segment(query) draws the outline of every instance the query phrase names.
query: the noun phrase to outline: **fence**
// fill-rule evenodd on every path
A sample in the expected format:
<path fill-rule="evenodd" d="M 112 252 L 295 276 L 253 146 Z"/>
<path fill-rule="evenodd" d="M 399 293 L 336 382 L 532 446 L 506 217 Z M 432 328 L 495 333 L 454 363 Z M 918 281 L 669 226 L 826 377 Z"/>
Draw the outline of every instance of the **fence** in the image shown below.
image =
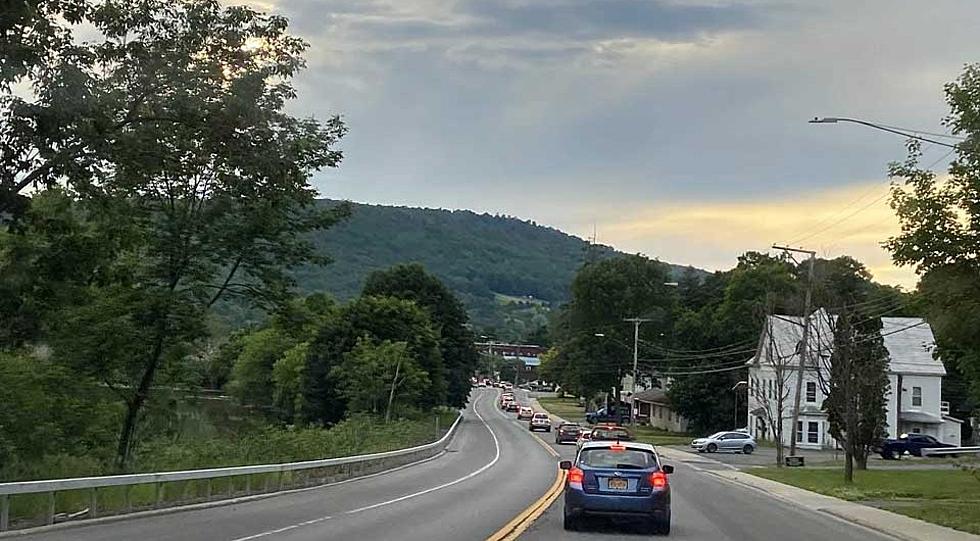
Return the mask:
<path fill-rule="evenodd" d="M 921 450 L 921 454 L 924 456 L 955 456 L 965 454 L 980 454 L 980 446 L 975 446 L 973 447 L 956 447 L 934 448 L 926 448 Z"/>
<path fill-rule="evenodd" d="M 370 474 L 433 456 L 442 451 L 455 432 L 462 417 L 458 416 L 447 432 L 436 441 L 411 448 L 361 455 L 297 462 L 151 473 L 0 483 L 0 533 L 10 528 L 11 495 L 48 494 L 44 523 L 49 525 L 55 523 L 58 494 L 68 491 L 88 490 L 88 508 L 66 515 L 65 518 L 95 518 L 99 516 L 99 488 L 122 487 L 122 513 L 240 496 L 275 492 L 300 486 L 312 486 Z M 152 486 L 152 498 L 143 498 L 142 505 L 132 500 L 133 487 Z M 166 483 L 184 483 L 180 497 L 172 501 L 166 501 Z M 187 483 L 204 481 L 203 495 L 197 495 L 189 500 L 183 498 L 187 491 Z M 227 480 L 227 489 L 220 496 L 214 492 L 215 480 Z M 257 491 L 252 482 L 257 477 L 261 477 L 261 487 Z M 195 494 L 203 487 L 195 486 Z"/>

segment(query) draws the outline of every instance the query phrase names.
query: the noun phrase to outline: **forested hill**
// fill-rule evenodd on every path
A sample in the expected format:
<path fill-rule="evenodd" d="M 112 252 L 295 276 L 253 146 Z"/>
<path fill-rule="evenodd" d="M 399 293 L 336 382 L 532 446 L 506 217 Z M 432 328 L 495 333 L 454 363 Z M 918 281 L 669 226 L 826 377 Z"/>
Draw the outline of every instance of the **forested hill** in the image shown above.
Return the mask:
<path fill-rule="evenodd" d="M 420 262 L 460 296 L 477 326 L 511 327 L 511 329 L 542 324 L 547 307 L 567 301 L 569 285 L 576 271 L 588 257 L 607 257 L 617 252 L 606 246 L 590 247 L 586 241 L 558 230 L 515 218 L 461 211 L 355 204 L 350 220 L 316 235 L 315 244 L 334 261 L 327 266 L 306 268 L 296 273 L 299 287 L 303 292 L 326 291 L 343 300 L 359 294 L 367 273 L 403 262 Z M 322 204 L 335 204 L 325 199 Z"/>

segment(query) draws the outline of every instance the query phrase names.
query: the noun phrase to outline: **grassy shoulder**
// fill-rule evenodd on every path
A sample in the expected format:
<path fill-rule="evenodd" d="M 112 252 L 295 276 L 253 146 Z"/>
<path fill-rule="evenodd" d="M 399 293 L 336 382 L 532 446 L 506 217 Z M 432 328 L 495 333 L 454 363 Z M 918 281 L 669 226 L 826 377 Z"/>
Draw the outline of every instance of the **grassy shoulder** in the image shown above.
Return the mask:
<path fill-rule="evenodd" d="M 542 408 L 552 414 L 569 421 L 585 424 L 585 409 L 578 405 L 578 400 L 574 398 L 543 397 L 537 399 Z M 690 442 L 691 436 L 687 434 L 672 433 L 645 426 L 635 427 L 634 432 L 638 441 L 655 445 L 682 445 Z"/>
<path fill-rule="evenodd" d="M 968 532 L 980 534 L 980 480 L 967 472 L 956 469 L 942 470 L 878 470 L 856 471 L 854 484 L 845 485 L 841 470 L 824 469 L 756 468 L 746 471 L 758 476 L 842 499 L 864 503 L 916 518 Z"/>
<path fill-rule="evenodd" d="M 329 428 L 296 428 L 265 425 L 234 434 L 152 439 L 141 445 L 134 468 L 136 472 L 166 471 L 299 461 L 365 454 L 407 448 L 436 440 L 447 430 L 459 414 L 446 408 L 431 414 L 419 414 L 410 419 L 400 419 L 387 424 L 373 416 L 357 415 Z M 313 476 L 303 471 L 287 473 L 281 481 L 275 474 L 220 478 L 212 482 L 194 481 L 166 483 L 160 501 L 162 505 L 200 501 L 210 494 L 235 495 L 264 491 L 280 482 L 287 486 L 300 486 L 310 483 Z M 46 478 L 60 478 L 109 474 L 108 468 L 88 460 L 73 460 L 69 457 L 53 458 L 36 464 L 21 464 L 17 470 L 22 475 L 11 475 L 13 468 L 7 468 L 7 481 Z M 153 485 L 139 485 L 131 488 L 115 487 L 99 489 L 99 515 L 117 513 L 128 506 L 137 509 L 154 506 L 158 496 Z M 24 494 L 10 497 L 10 517 L 14 527 L 38 524 L 48 507 L 48 494 Z M 56 513 L 77 513 L 89 508 L 90 490 L 73 490 L 56 493 Z M 41 472 L 45 466 L 51 467 L 46 474 L 23 475 L 24 471 Z"/>

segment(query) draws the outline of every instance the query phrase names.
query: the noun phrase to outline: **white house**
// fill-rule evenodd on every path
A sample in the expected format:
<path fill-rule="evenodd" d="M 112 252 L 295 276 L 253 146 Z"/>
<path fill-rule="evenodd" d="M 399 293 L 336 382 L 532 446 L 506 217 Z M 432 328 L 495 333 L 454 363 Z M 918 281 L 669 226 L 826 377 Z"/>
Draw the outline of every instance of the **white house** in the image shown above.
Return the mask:
<path fill-rule="evenodd" d="M 810 362 L 804 368 L 799 420 L 796 427 L 791 426 L 796 389 L 797 372 L 802 355 L 803 318 L 798 316 L 773 315 L 768 317 L 760 338 L 756 355 L 746 363 L 749 368 L 748 428 L 755 438 L 765 440 L 775 440 L 768 420 L 777 418 L 781 397 L 783 444 L 788 446 L 790 437 L 795 437 L 799 448 L 832 448 L 837 444 L 829 433 L 829 425 L 822 404 L 825 398 L 820 382 L 828 380 L 827 366 L 833 346 L 832 322 L 834 318 L 822 309 L 811 314 Z M 946 374 L 943 364 L 935 355 L 935 341 L 930 326 L 921 318 L 887 318 L 882 318 L 882 336 L 889 355 L 888 379 L 890 384 L 886 416 L 888 437 L 894 438 L 904 433 L 920 433 L 932 435 L 943 442 L 960 445 L 960 421 L 948 415 L 948 404 L 941 401 L 942 378 Z"/>

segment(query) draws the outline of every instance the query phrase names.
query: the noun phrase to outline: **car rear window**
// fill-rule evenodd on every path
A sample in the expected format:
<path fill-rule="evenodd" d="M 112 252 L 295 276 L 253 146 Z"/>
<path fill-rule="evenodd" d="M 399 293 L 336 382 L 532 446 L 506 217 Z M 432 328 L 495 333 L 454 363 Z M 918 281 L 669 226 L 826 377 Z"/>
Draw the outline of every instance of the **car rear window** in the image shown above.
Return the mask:
<path fill-rule="evenodd" d="M 582 450 L 579 460 L 579 464 L 594 468 L 637 469 L 646 469 L 658 466 L 655 455 L 649 451 L 634 449 L 593 448 Z"/>
<path fill-rule="evenodd" d="M 562 425 L 561 427 L 560 425 L 560 430 L 565 431 L 577 431 L 581 428 L 577 425 Z"/>
<path fill-rule="evenodd" d="M 534 415 L 534 418 L 543 419 L 547 419 L 549 415 L 541 413 L 538 413 Z"/>

